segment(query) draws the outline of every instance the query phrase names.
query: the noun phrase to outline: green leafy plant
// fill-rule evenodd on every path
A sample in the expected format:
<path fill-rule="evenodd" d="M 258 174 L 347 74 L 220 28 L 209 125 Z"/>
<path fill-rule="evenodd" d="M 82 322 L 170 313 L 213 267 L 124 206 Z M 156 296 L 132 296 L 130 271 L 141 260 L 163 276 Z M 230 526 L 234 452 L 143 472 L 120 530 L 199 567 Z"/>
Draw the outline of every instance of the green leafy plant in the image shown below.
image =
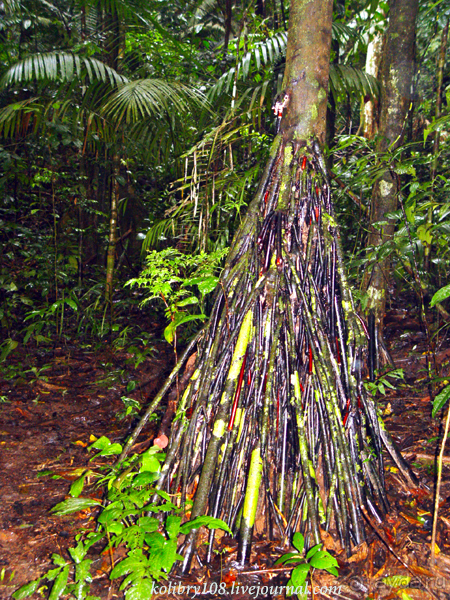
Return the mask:
<path fill-rule="evenodd" d="M 124 405 L 124 410 L 117 415 L 117 418 L 120 420 L 129 417 L 137 416 L 141 408 L 139 401 L 130 397 L 122 396 L 121 399 Z"/>
<path fill-rule="evenodd" d="M 389 371 L 383 374 L 377 376 L 374 382 L 365 382 L 364 384 L 369 392 L 373 394 L 377 393 L 381 393 L 382 395 L 386 395 L 386 387 L 395 391 L 396 387 L 388 378 L 399 380 L 404 380 L 404 373 L 402 368 L 398 368 Z"/>
<path fill-rule="evenodd" d="M 286 595 L 291 596 L 295 593 L 300 600 L 307 600 L 307 584 L 304 585 L 311 572 L 315 569 L 322 569 L 338 577 L 338 564 L 336 559 L 326 550 L 322 550 L 322 544 L 318 544 L 312 547 L 305 555 L 304 548 L 304 536 L 298 532 L 293 535 L 293 545 L 297 551 L 284 554 L 275 563 L 275 565 L 286 565 L 293 564 L 297 565 L 293 570 L 288 581 Z"/>
<path fill-rule="evenodd" d="M 53 584 L 48 596 L 49 600 L 57 600 L 62 594 L 70 594 L 80 600 L 96 600 L 97 597 L 89 594 L 92 577 L 90 569 L 93 561 L 87 554 L 97 543 L 113 557 L 115 549 L 119 546 L 126 549 L 126 556 L 114 564 L 109 576 L 111 580 L 122 579 L 120 589 L 128 600 L 150 600 L 153 582 L 168 578 L 170 571 L 177 560 L 183 560 L 177 552 L 178 537 L 202 526 L 231 532 L 225 522 L 211 517 L 201 517 L 183 522 L 183 509 L 179 504 L 178 499 L 155 487 L 165 455 L 158 446 L 153 446 L 141 454 L 132 456 L 121 464 L 120 468 L 102 467 L 87 470 L 71 485 L 69 498 L 55 506 L 52 511 L 55 515 L 64 516 L 83 510 L 99 510 L 96 531 L 76 535 L 76 545 L 68 550 L 70 560 L 58 554 L 52 554 L 54 567 L 41 577 L 23 586 L 13 594 L 14 600 L 20 600 L 38 592 L 44 593 L 48 588 L 43 583 Z M 98 451 L 92 459 L 117 455 L 123 450 L 121 444 L 111 442 L 107 437 L 101 436 L 88 449 Z M 95 498 L 81 496 L 86 480 L 98 479 L 98 484 L 106 489 L 104 503 Z"/>
<path fill-rule="evenodd" d="M 183 254 L 178 249 L 169 248 L 160 251 L 152 250 L 146 258 L 146 267 L 138 278 L 134 278 L 126 283 L 130 286 L 137 286 L 148 291 L 148 295 L 142 302 L 142 306 L 154 299 L 159 299 L 163 301 L 165 306 L 165 314 L 169 322 L 164 331 L 164 335 L 167 342 L 176 344 L 177 327 L 188 322 L 207 319 L 204 313 L 205 297 L 216 288 L 219 280 L 217 273 L 221 261 L 228 250 L 221 250 L 208 254 L 204 252 L 196 255 Z M 194 306 L 196 311 L 190 312 Z"/>

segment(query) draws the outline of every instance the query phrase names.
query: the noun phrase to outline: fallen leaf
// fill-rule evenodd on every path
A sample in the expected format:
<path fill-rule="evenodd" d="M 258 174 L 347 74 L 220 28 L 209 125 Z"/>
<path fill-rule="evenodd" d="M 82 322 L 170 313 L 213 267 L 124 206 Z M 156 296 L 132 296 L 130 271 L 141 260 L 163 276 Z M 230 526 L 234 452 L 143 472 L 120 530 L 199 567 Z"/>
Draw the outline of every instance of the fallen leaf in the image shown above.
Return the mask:
<path fill-rule="evenodd" d="M 320 536 L 323 543 L 326 549 L 326 550 L 330 550 L 335 551 L 336 549 L 336 543 L 332 535 L 324 529 L 320 528 Z"/>
<path fill-rule="evenodd" d="M 366 559 L 368 555 L 368 546 L 366 542 L 362 542 L 360 545 L 355 548 L 353 553 L 352 556 L 348 559 L 348 563 L 359 562 Z"/>
<path fill-rule="evenodd" d="M 53 391 L 57 391 L 66 390 L 67 388 L 63 386 L 57 386 L 59 385 L 52 384 L 40 379 L 39 378 L 36 382 L 37 386 L 45 389 Z"/>

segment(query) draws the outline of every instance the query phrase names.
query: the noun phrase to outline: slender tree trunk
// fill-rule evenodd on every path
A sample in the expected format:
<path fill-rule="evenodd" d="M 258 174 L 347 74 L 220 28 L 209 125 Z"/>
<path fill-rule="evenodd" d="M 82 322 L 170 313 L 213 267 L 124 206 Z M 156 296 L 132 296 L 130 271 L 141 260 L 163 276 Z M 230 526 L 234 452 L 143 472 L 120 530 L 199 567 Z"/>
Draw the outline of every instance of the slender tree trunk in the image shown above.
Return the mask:
<path fill-rule="evenodd" d="M 389 161 L 389 153 L 399 147 L 402 143 L 407 114 L 412 100 L 411 88 L 414 69 L 415 25 L 418 8 L 418 0 L 391 0 L 390 4 L 389 25 L 384 50 L 382 69 L 381 108 L 377 151 L 385 161 Z M 384 216 L 396 210 L 399 181 L 389 164 L 375 184 L 372 195 L 370 226 L 368 245 L 372 252 L 375 263 L 365 274 L 365 286 L 368 296 L 367 312 L 374 314 L 376 328 L 381 336 L 383 326 L 387 291 L 390 280 L 390 268 L 391 262 L 389 258 L 377 260 L 376 254 L 380 246 L 392 240 L 395 228 L 395 221 Z"/>
<path fill-rule="evenodd" d="M 118 212 L 119 190 L 118 176 L 119 174 L 119 159 L 118 155 L 114 155 L 112 160 L 111 191 L 110 216 L 109 241 L 108 246 L 106 272 L 105 299 L 111 306 L 112 304 L 114 268 L 117 239 L 117 224 Z"/>
<path fill-rule="evenodd" d="M 437 87 L 436 98 L 435 119 L 437 120 L 441 117 L 442 101 L 442 90 L 445 61 L 448 39 L 449 20 L 448 19 L 442 31 L 440 49 L 437 68 Z M 436 176 L 438 161 L 440 141 L 440 132 L 438 128 L 434 133 L 433 154 L 433 158 L 431 168 L 431 180 L 434 188 Z M 429 271 L 430 267 L 431 253 L 431 245 L 426 243 L 424 250 L 424 266 L 426 271 Z M 431 206 L 428 211 L 427 222 L 428 226 L 431 227 L 433 220 L 433 209 Z"/>
<path fill-rule="evenodd" d="M 225 0 L 224 21 L 224 27 L 225 29 L 224 40 L 223 54 L 225 58 L 228 51 L 228 48 L 230 37 L 232 30 L 232 0 Z"/>
<path fill-rule="evenodd" d="M 381 65 L 383 44 L 383 35 L 380 33 L 376 33 L 374 37 L 368 45 L 365 70 L 367 74 L 372 76 L 378 79 Z M 368 97 L 370 98 L 365 99 L 363 111 L 364 128 L 363 131 L 364 136 L 368 139 L 372 139 L 378 131 L 378 100 Z"/>

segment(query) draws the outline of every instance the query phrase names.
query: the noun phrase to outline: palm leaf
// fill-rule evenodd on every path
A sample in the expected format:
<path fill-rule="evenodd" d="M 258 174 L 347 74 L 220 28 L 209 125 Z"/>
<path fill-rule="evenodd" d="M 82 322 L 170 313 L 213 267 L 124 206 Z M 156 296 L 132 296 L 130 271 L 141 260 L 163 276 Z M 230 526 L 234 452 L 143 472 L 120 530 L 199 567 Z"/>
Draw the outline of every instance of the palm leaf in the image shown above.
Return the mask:
<path fill-rule="evenodd" d="M 277 61 L 279 57 L 285 54 L 287 42 L 287 32 L 280 32 L 265 40 L 256 42 L 252 48 L 238 62 L 236 66 L 231 68 L 222 75 L 216 83 L 210 90 L 208 96 L 210 100 L 222 93 L 228 93 L 234 80 L 236 69 L 238 70 L 238 79 L 246 80 L 249 76 L 251 63 L 254 63 L 255 71 L 260 71 L 261 66 L 271 66 Z"/>
<path fill-rule="evenodd" d="M 42 105 L 38 104 L 38 98 L 32 98 L 8 105 L 0 110 L 0 136 L 6 138 L 24 135 L 27 133 L 31 124 L 35 129 L 42 116 Z M 35 117 L 30 124 L 31 116 Z"/>
<path fill-rule="evenodd" d="M 367 74 L 362 70 L 348 65 L 330 64 L 330 90 L 336 98 L 340 93 L 353 93 L 365 96 L 369 95 L 373 97 L 377 97 L 379 93 L 379 83 L 377 79 L 371 75 Z"/>
<path fill-rule="evenodd" d="M 58 51 L 31 55 L 19 61 L 8 70 L 0 81 L 0 87 L 28 82 L 34 80 L 46 80 L 62 82 L 70 81 L 77 77 L 87 76 L 90 81 L 100 80 L 106 82 L 115 87 L 126 82 L 126 78 L 104 63 L 92 57 L 82 57 L 72 53 Z"/>
<path fill-rule="evenodd" d="M 158 79 L 142 79 L 124 84 L 112 95 L 103 107 L 102 113 L 118 125 L 123 122 L 134 123 L 141 119 L 158 115 L 164 111 L 175 110 L 179 112 L 186 112 L 190 107 L 191 102 L 207 108 L 207 101 L 205 95 L 198 90 L 180 83 L 168 82 Z"/>

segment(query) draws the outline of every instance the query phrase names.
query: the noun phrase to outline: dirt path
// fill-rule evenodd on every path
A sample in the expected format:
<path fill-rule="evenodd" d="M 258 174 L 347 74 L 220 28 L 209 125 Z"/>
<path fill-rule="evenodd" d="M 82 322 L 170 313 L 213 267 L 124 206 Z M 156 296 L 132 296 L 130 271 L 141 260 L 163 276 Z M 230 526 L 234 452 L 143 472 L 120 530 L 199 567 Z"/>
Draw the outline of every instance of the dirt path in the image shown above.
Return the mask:
<path fill-rule="evenodd" d="M 132 428 L 133 418 L 119 419 L 124 410 L 122 395 L 132 396 L 143 404 L 158 388 L 170 368 L 172 357 L 168 348 L 161 347 L 155 358 L 146 360 L 136 370 L 127 363 L 127 355 L 94 354 L 74 347 L 26 357 L 15 354 L 8 369 L 10 375 L 13 368 L 16 378 L 0 382 L 0 466 L 0 598 L 9 598 L 15 589 L 49 569 L 51 553 L 65 554 L 81 527 L 93 528 L 93 518 L 86 512 L 66 517 L 53 517 L 48 511 L 67 495 L 70 484 L 89 463 L 88 445 L 92 436 L 106 435 L 112 441 L 122 442 Z M 408 455 L 422 484 L 422 490 L 407 489 L 390 460 L 386 462 L 387 487 L 392 509 L 387 521 L 370 534 L 369 541 L 349 563 L 343 555 L 339 555 L 341 593 L 330 597 L 357 600 L 364 598 L 443 599 L 450 597 L 450 463 L 444 467 L 438 538 L 438 567 L 430 570 L 428 563 L 433 496 L 434 458 L 442 430 L 440 419 L 431 420 L 431 406 L 425 381 L 425 345 L 418 321 L 409 312 L 400 310 L 389 313 L 387 322 L 390 349 L 397 366 L 405 370 L 405 382 L 379 399 L 386 423 L 402 451 Z M 263 541 L 255 545 L 252 569 L 259 571 L 252 576 L 238 574 L 233 568 L 233 541 L 210 569 L 197 569 L 186 583 L 203 585 L 204 581 L 225 582 L 227 591 L 221 598 L 237 598 L 232 586 L 255 581 L 260 585 L 287 581 L 279 572 L 271 570 L 280 550 Z M 444 341 L 437 351 L 441 377 L 449 376 L 450 343 Z M 99 564 L 97 592 L 102 598 L 123 597 L 100 576 L 105 565 Z M 144 385 L 132 394 L 125 394 L 126 386 L 130 379 Z M 150 440 L 154 433 L 150 426 L 138 440 Z M 316 582 L 326 585 L 329 579 L 317 576 Z M 219 597 L 215 594 L 204 593 L 201 598 Z M 167 592 L 160 597 L 175 597 Z M 330 598 L 319 593 L 316 598 Z M 450 457 L 450 445 L 445 455 Z M 398 580 L 385 578 L 399 576 Z"/>

